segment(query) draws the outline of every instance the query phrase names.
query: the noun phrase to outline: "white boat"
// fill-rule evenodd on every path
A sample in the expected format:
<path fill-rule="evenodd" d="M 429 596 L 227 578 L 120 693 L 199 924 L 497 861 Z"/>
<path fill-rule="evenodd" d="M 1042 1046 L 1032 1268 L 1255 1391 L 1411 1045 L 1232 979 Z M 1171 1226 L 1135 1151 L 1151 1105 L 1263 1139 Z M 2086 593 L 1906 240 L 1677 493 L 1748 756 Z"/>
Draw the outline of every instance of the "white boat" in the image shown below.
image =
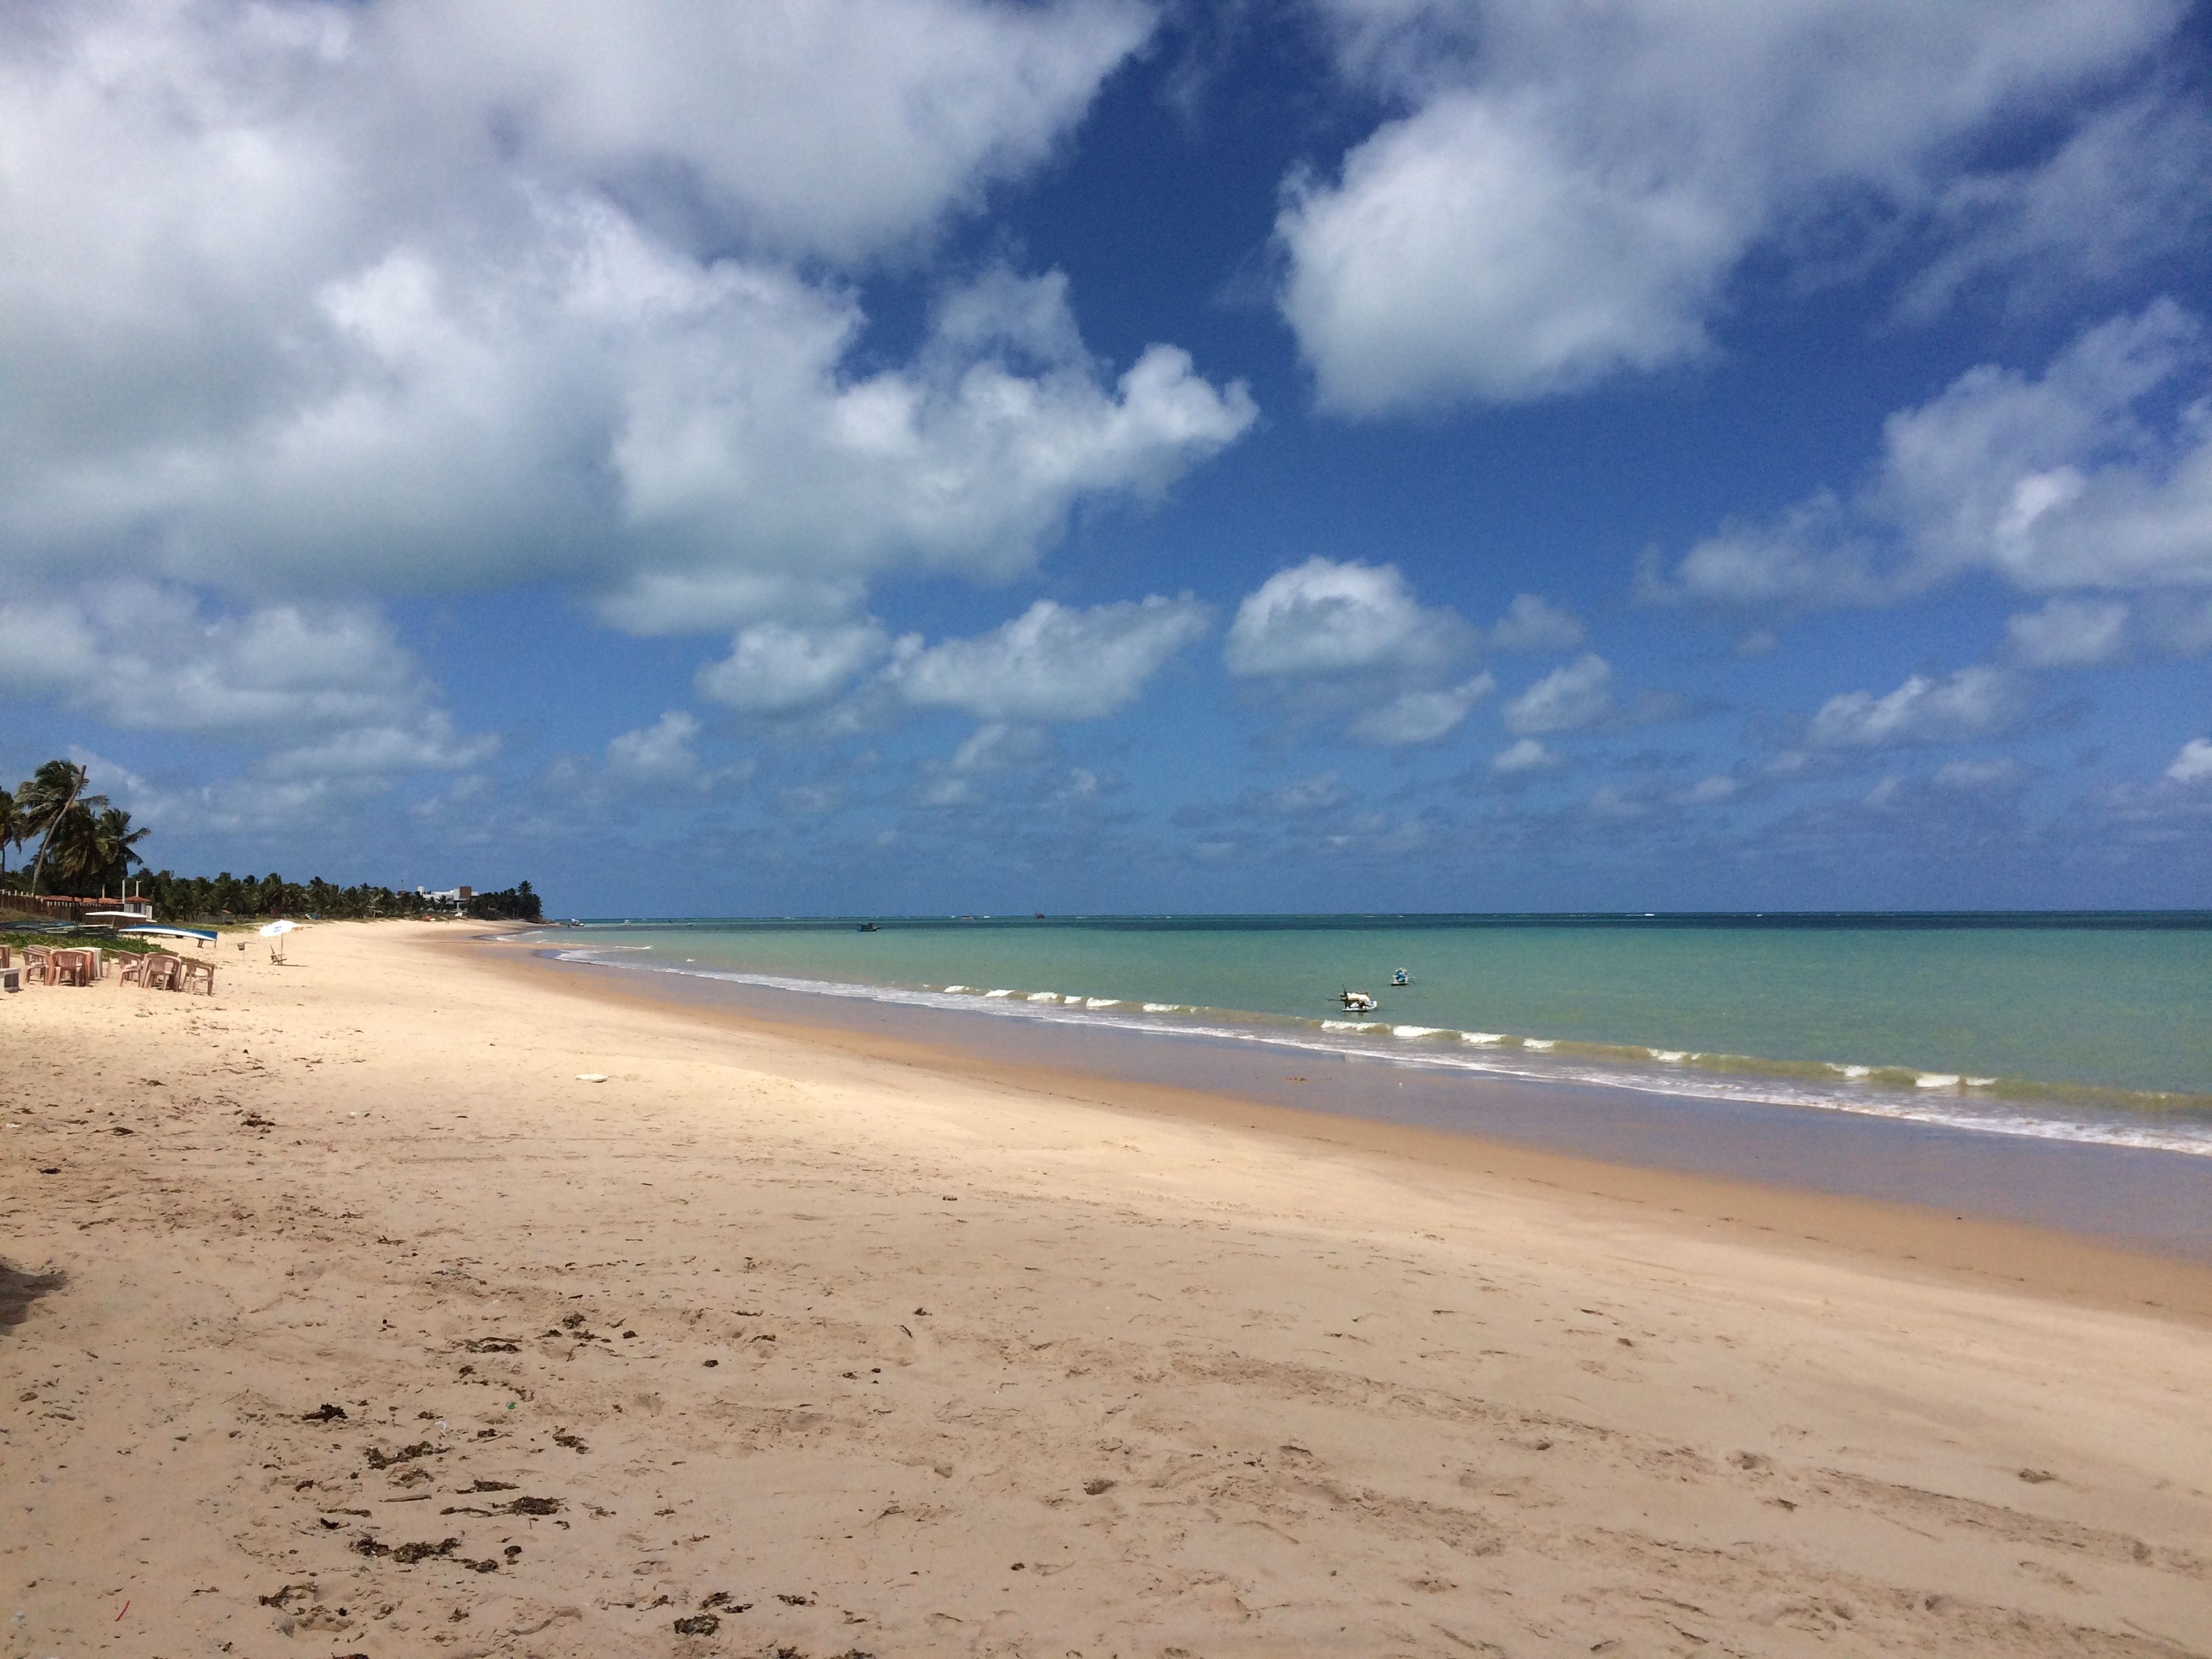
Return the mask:
<path fill-rule="evenodd" d="M 1347 988 L 1340 992 L 1341 1006 L 1346 1012 L 1364 1013 L 1375 1012 L 1379 1006 L 1377 1000 L 1370 994 L 1361 991 L 1353 991 Z"/>

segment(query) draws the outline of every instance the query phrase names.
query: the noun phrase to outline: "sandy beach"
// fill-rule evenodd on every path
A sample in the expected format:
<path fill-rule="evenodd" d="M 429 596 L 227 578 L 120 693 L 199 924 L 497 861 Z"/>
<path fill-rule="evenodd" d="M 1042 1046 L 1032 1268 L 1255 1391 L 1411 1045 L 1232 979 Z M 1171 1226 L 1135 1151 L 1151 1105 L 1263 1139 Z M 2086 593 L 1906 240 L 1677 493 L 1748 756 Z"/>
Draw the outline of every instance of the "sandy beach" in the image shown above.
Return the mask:
<path fill-rule="evenodd" d="M 34 988 L 0 1005 L 0 1654 L 696 1655 L 1751 1654 L 2212 1654 L 2212 1271 L 2057 1236 L 1881 1205 L 1639 1170 L 1202 1097 L 956 1063 L 918 1048 L 833 1041 L 622 994 L 453 927 L 393 923 L 305 929 L 283 967 L 224 945 L 216 997 Z"/>

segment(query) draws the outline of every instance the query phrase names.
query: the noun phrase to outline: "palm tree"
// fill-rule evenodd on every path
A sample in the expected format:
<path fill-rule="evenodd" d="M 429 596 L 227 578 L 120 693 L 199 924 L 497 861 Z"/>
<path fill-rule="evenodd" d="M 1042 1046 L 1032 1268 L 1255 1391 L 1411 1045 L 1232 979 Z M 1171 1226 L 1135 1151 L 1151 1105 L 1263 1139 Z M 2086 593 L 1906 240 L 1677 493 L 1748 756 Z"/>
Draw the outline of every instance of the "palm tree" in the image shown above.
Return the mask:
<path fill-rule="evenodd" d="M 21 845 L 24 836 L 22 817 L 13 793 L 0 789 L 0 885 L 5 885 L 7 850 L 12 845 Z"/>
<path fill-rule="evenodd" d="M 31 872 L 27 890 L 35 893 L 57 831 L 76 803 L 88 778 L 85 767 L 59 759 L 46 762 L 18 790 L 16 799 L 22 836 L 40 835 L 43 837 Z"/>
<path fill-rule="evenodd" d="M 103 803 L 93 817 L 88 847 L 94 866 L 90 873 L 97 877 L 104 890 L 109 881 L 113 880 L 119 896 L 133 864 L 144 864 L 135 850 L 135 845 L 151 832 L 147 827 L 132 828 L 130 811 L 104 804 L 104 798 L 94 797 L 78 803 L 82 811 L 95 799 Z"/>
<path fill-rule="evenodd" d="M 117 812 L 104 795 L 80 795 L 50 831 L 47 845 L 51 849 L 49 872 L 56 886 L 64 891 L 82 892 L 106 878 L 115 860 L 127 854 L 127 846 L 110 847 L 103 835 L 103 821 Z M 127 834 L 128 814 L 123 814 L 123 833 Z"/>

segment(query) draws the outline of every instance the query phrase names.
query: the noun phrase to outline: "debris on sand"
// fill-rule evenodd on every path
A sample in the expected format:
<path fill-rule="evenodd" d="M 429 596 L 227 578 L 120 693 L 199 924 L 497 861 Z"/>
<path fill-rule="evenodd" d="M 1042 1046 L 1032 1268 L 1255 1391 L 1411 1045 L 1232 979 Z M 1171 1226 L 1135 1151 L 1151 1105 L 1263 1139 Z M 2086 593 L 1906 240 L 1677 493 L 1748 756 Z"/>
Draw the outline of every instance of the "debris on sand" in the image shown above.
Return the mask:
<path fill-rule="evenodd" d="M 703 1613 L 678 1618 L 672 1623 L 676 1634 L 709 1636 L 717 1633 L 721 1621 L 717 1614 L 711 1613 Z"/>
<path fill-rule="evenodd" d="M 525 1496 L 499 1507 L 499 1512 L 523 1516 L 550 1516 L 558 1513 L 563 1506 L 562 1501 L 557 1498 Z"/>
<path fill-rule="evenodd" d="M 434 1545 L 428 1542 L 411 1542 L 395 1547 L 386 1545 L 365 1534 L 350 1547 L 356 1553 L 369 1559 L 389 1558 L 398 1565 L 412 1565 L 423 1559 L 450 1555 L 463 1541 L 458 1537 L 449 1537 Z"/>
<path fill-rule="evenodd" d="M 317 1409 L 302 1415 L 301 1420 L 307 1422 L 326 1422 L 348 1420 L 348 1413 L 343 1408 L 333 1403 L 325 1402 Z"/>
<path fill-rule="evenodd" d="M 561 1431 L 555 1433 L 552 1437 L 554 1443 L 568 1448 L 580 1454 L 588 1451 L 588 1445 L 582 1438 L 571 1431 Z"/>
<path fill-rule="evenodd" d="M 366 1460 L 373 1469 L 383 1470 L 409 1461 L 426 1456 L 443 1455 L 448 1449 L 426 1441 L 410 1444 L 395 1452 L 387 1453 L 372 1446 L 365 1454 Z"/>

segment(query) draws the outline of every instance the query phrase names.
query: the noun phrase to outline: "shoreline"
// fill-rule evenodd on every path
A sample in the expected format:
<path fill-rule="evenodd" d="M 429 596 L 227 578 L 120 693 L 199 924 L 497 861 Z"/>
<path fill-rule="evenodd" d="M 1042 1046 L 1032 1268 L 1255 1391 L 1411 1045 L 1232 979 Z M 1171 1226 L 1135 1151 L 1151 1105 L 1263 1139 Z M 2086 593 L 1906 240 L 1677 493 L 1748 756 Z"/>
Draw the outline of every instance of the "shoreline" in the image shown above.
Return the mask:
<path fill-rule="evenodd" d="M 0 1531 L 0 1618 L 21 1651 L 443 1653 L 458 1659 L 1044 1653 L 1104 1656 L 1735 1651 L 1781 1655 L 2202 1656 L 2212 1571 L 2212 1345 L 2195 1269 L 2057 1236 L 1613 1165 L 1174 1090 L 976 1064 L 930 1046 L 762 1026 L 588 984 L 456 928 L 395 923 L 303 929 L 283 966 L 230 951 L 216 998 L 41 987 L 0 1004 L 0 1465 L 16 1521 Z"/>
<path fill-rule="evenodd" d="M 1250 1132 L 1324 1156 L 1371 1159 L 1401 1174 L 1444 1172 L 1536 1186 L 1784 1248 L 1832 1250 L 1898 1271 L 1951 1274 L 2093 1306 L 2159 1310 L 2212 1328 L 2212 1262 L 2203 1255 L 2162 1252 L 2061 1228 L 1988 1218 L 1953 1208 L 1611 1159 L 1468 1130 L 1397 1122 L 1287 1103 L 1261 1095 L 1012 1058 L 988 1043 L 965 1047 L 914 1035 L 912 1026 L 945 1024 L 933 1011 L 894 1031 L 867 1029 L 883 1018 L 881 1008 L 841 1009 L 828 1000 L 786 993 L 775 1013 L 749 1008 L 716 981 L 639 974 L 601 965 L 557 962 L 540 945 L 480 935 L 467 941 L 502 969 L 590 1001 L 613 1000 L 801 1048 L 813 1046 L 951 1079 L 1066 1100 L 1085 1107 Z M 1559 1085 L 1455 1082 L 1454 1087 L 1542 1098 Z M 1169 1058 L 1154 1073 L 1178 1069 Z"/>

